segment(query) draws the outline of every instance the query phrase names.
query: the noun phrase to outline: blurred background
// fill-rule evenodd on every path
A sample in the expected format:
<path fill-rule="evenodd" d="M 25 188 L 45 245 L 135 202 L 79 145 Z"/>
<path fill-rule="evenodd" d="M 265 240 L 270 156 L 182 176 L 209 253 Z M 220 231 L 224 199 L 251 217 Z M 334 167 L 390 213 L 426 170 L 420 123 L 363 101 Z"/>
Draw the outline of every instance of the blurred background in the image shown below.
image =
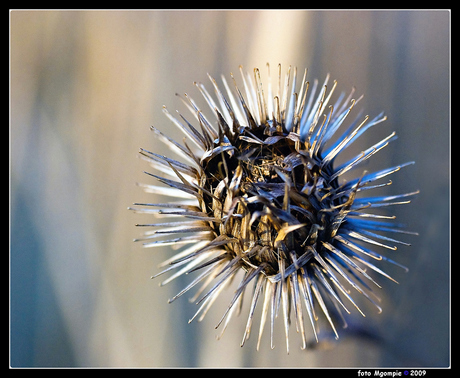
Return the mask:
<path fill-rule="evenodd" d="M 10 366 L 128 366 L 132 367 L 271 366 L 363 366 L 415 367 L 448 366 L 450 362 L 449 197 L 450 11 L 204 11 L 10 11 Z M 258 66 L 265 76 L 265 64 L 309 68 L 308 78 L 323 81 L 327 73 L 338 80 L 337 94 L 357 86 L 357 95 L 366 94 L 359 107 L 372 117 L 384 110 L 389 118 L 353 145 L 361 151 L 396 130 L 400 138 L 374 157 L 367 168 L 374 170 L 413 160 L 417 162 L 395 174 L 385 193 L 403 193 L 421 189 L 410 205 L 389 207 L 388 211 L 420 236 L 402 235 L 412 246 L 403 246 L 389 256 L 410 268 L 409 274 L 391 265 L 386 269 L 400 284 L 380 278 L 383 313 L 368 306 L 366 319 L 352 311 L 349 330 L 339 330 L 341 342 L 330 342 L 307 351 L 300 351 L 300 339 L 291 326 L 291 353 L 286 356 L 282 324 L 274 351 L 269 348 L 269 329 L 265 330 L 260 352 L 255 351 L 259 315 L 255 316 L 254 333 L 243 349 L 239 345 L 245 326 L 247 310 L 231 322 L 223 338 L 217 342 L 214 327 L 229 302 L 231 293 L 217 301 L 203 322 L 186 324 L 197 308 L 184 297 L 169 305 L 166 301 L 180 290 L 188 278 L 158 288 L 159 281 L 149 278 L 158 271 L 157 265 L 172 254 L 170 250 L 145 249 L 131 241 L 141 233 L 133 224 L 143 222 L 147 216 L 126 211 L 133 202 L 156 201 L 136 186 L 136 182 L 152 182 L 141 172 L 150 167 L 136 156 L 139 147 L 167 154 L 149 130 L 150 124 L 181 140 L 161 111 L 162 105 L 187 112 L 175 93 L 188 93 L 197 100 L 200 96 L 192 82 L 201 81 L 212 91 L 206 72 L 219 79 L 221 73 L 237 72 L 240 64 L 249 71 Z"/>

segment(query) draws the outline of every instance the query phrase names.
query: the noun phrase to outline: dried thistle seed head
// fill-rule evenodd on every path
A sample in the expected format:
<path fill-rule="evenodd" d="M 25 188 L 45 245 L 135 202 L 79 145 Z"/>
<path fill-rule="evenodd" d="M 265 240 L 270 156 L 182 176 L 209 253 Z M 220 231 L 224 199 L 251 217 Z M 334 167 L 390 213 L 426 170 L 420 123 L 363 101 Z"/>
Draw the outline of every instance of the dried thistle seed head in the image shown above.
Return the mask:
<path fill-rule="evenodd" d="M 346 182 L 341 178 L 343 174 L 356 168 L 396 138 L 394 133 L 347 161 L 336 162 L 337 157 L 369 128 L 385 120 L 383 113 L 369 121 L 369 116 L 349 122 L 348 118 L 358 100 L 340 95 L 334 104 L 330 105 L 337 82 L 328 90 L 328 77 L 321 88 L 314 82 L 311 89 L 305 73 L 299 86 L 296 69 L 289 68 L 281 87 L 281 66 L 274 87 L 269 73 L 268 87 L 262 87 L 259 70 L 255 69 L 253 78 L 240 68 L 243 80 L 244 96 L 233 77 L 233 89 L 222 76 L 224 93 L 211 76 L 215 97 L 211 96 L 203 84 L 195 83 L 210 108 L 215 120 L 209 121 L 188 94 L 183 101 L 197 120 L 193 123 L 180 114 L 180 119 L 173 117 L 164 107 L 164 113 L 187 137 L 181 145 L 152 126 L 153 132 L 181 158 L 177 160 L 141 149 L 140 153 L 161 175 L 146 173 L 166 185 L 142 185 L 147 192 L 171 197 L 172 202 L 139 204 L 132 210 L 156 216 L 177 218 L 170 221 L 137 225 L 151 228 L 142 239 L 145 247 L 172 245 L 184 248 L 161 265 L 166 268 L 157 275 L 177 270 L 161 284 L 167 283 L 183 274 L 198 270 L 196 278 L 169 302 L 198 286 L 195 296 L 199 307 L 192 320 L 199 315 L 201 320 L 214 302 L 235 277 L 239 275 L 241 279 L 219 324 L 225 329 L 246 289 L 252 287 L 250 309 L 242 344 L 249 338 L 255 308 L 258 302 L 263 302 L 258 347 L 269 311 L 271 326 L 271 343 L 273 348 L 273 325 L 279 306 L 282 310 L 288 353 L 290 316 L 292 312 L 302 340 L 302 349 L 307 345 L 304 321 L 309 322 L 317 342 L 318 315 L 321 311 L 338 339 L 332 314 L 339 316 L 346 325 L 342 310 L 349 313 L 349 303 L 365 316 L 350 294 L 355 290 L 382 311 L 371 288 L 380 286 L 369 273 L 373 271 L 393 281 L 378 265 L 379 260 L 401 266 L 378 252 L 380 248 L 396 250 L 395 244 L 408 244 L 381 234 L 388 232 L 415 234 L 401 229 L 401 225 L 393 223 L 394 216 L 374 212 L 374 208 L 406 203 L 415 192 L 397 195 L 369 197 L 361 194 L 366 190 L 389 185 L 391 181 L 382 180 L 412 162 L 371 173 L 359 173 L 355 179 Z M 189 146 L 190 140 L 198 149 L 197 153 Z"/>

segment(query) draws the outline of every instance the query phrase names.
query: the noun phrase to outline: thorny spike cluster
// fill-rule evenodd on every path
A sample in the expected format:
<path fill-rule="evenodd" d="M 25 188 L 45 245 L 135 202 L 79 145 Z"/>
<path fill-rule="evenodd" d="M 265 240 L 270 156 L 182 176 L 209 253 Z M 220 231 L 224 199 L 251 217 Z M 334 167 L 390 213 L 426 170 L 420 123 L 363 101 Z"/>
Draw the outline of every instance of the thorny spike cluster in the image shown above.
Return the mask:
<path fill-rule="evenodd" d="M 392 181 L 378 182 L 412 162 L 370 173 L 365 173 L 353 180 L 341 183 L 341 176 L 378 152 L 396 138 L 395 132 L 341 165 L 335 166 L 335 158 L 368 129 L 386 119 L 383 113 L 371 120 L 366 116 L 363 120 L 355 119 L 343 132 L 337 133 L 359 100 L 352 99 L 354 89 L 346 99 L 343 92 L 333 105 L 329 104 L 337 82 L 328 88 L 328 76 L 323 86 L 319 88 L 316 79 L 311 87 L 306 80 L 306 70 L 297 92 L 297 70 L 289 68 L 281 86 L 281 66 L 273 86 L 268 65 L 268 86 L 263 88 L 258 68 L 254 70 L 254 76 L 244 73 L 241 67 L 244 95 L 232 75 L 233 87 L 222 77 L 225 93 L 210 75 L 216 98 L 212 97 L 202 84 L 195 83 L 215 117 L 214 126 L 187 94 L 182 100 L 196 118 L 197 127 L 180 114 L 175 119 L 164 106 L 164 114 L 189 138 L 180 144 L 153 127 L 156 136 L 186 162 L 182 162 L 142 149 L 139 154 L 164 176 L 147 173 L 167 186 L 141 185 L 147 192 L 172 197 L 172 202 L 135 204 L 133 211 L 165 217 L 182 217 L 173 221 L 137 225 L 154 228 L 141 239 L 146 247 L 189 245 L 161 265 L 166 268 L 156 276 L 177 269 L 162 285 L 193 271 L 200 272 L 171 302 L 198 285 L 198 290 L 192 300 L 197 301 L 199 309 L 190 321 L 197 317 L 201 320 L 218 297 L 238 274 L 241 280 L 218 326 L 223 322 L 223 331 L 241 303 L 246 289 L 252 286 L 252 296 L 247 324 L 241 345 L 249 338 L 254 311 L 258 302 L 262 302 L 262 311 L 257 349 L 269 312 L 270 316 L 271 342 L 273 348 L 273 325 L 281 306 L 288 353 L 291 310 L 294 314 L 296 327 L 302 338 L 302 348 L 306 347 L 305 322 L 310 321 L 315 338 L 318 342 L 318 314 L 322 312 L 338 338 L 333 318 L 337 316 L 347 325 L 340 311 L 349 312 L 346 302 L 350 303 L 364 316 L 350 294 L 352 288 L 373 303 L 380 313 L 379 299 L 371 290 L 372 285 L 381 288 L 368 273 L 372 270 L 391 280 L 397 282 L 373 263 L 382 260 L 401 266 L 370 248 L 377 246 L 396 251 L 394 243 L 407 244 L 377 232 L 415 233 L 401 230 L 401 225 L 388 222 L 396 217 L 371 212 L 375 208 L 411 202 L 406 199 L 418 192 L 389 196 L 359 197 L 362 191 L 390 185 Z M 186 143 L 191 141 L 199 148 L 197 153 Z M 171 239 L 170 234 L 182 235 Z"/>

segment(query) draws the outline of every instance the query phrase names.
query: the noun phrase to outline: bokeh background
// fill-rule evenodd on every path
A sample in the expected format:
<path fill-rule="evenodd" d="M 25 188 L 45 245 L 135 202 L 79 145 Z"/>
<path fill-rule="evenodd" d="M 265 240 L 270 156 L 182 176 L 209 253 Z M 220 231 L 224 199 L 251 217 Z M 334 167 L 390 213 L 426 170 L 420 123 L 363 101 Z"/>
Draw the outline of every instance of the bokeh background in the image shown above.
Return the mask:
<path fill-rule="evenodd" d="M 245 366 L 368 366 L 415 367 L 448 366 L 450 362 L 449 192 L 450 11 L 10 11 L 10 365 L 15 367 L 28 366 L 232 367 Z M 149 167 L 136 156 L 139 147 L 166 153 L 148 128 L 152 124 L 174 137 L 181 138 L 161 112 L 162 105 L 186 111 L 175 93 L 188 93 L 197 100 L 200 96 L 192 81 L 208 83 L 207 72 L 215 77 L 237 71 L 240 64 L 249 71 L 258 66 L 264 74 L 266 62 L 309 69 L 309 79 L 323 80 L 327 73 L 339 82 L 337 93 L 357 87 L 357 95 L 366 94 L 359 107 L 372 117 L 384 109 L 389 119 L 360 140 L 358 148 L 363 149 L 396 130 L 400 138 L 374 157 L 366 169 L 377 169 L 413 160 L 417 162 L 394 175 L 386 193 L 402 193 L 421 189 L 410 205 L 389 208 L 410 230 L 419 231 L 419 236 L 402 235 L 413 246 L 400 248 L 391 257 L 410 268 L 409 274 L 391 265 L 387 269 L 401 285 L 380 278 L 383 313 L 378 315 L 372 307 L 366 308 L 367 318 L 352 313 L 349 330 L 341 330 L 341 342 L 327 342 L 311 350 L 300 351 L 300 340 L 291 326 L 291 353 L 286 355 L 282 327 L 274 350 L 270 349 L 267 329 L 259 352 L 255 352 L 256 334 L 240 349 L 246 316 L 232 320 L 224 337 L 217 342 L 214 326 L 229 302 L 231 294 L 217 302 L 203 322 L 186 324 L 197 308 L 184 297 L 170 305 L 166 303 L 185 284 L 183 279 L 161 288 L 150 277 L 171 251 L 143 249 L 131 240 L 140 234 L 134 224 L 146 220 L 126 210 L 131 203 L 145 200 L 155 202 L 134 183 L 150 181 L 141 172 Z M 253 326 L 257 332 L 259 315 Z"/>

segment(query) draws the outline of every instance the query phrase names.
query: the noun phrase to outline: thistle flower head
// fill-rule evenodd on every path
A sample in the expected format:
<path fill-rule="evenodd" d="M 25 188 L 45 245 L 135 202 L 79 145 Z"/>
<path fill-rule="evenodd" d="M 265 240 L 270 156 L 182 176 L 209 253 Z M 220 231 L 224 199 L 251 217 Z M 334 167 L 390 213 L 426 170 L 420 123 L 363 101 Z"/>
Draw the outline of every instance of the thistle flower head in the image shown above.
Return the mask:
<path fill-rule="evenodd" d="M 367 196 L 367 190 L 392 184 L 386 178 L 412 162 L 370 173 L 360 171 L 354 180 L 344 181 L 343 174 L 354 169 L 396 139 L 395 132 L 347 161 L 339 161 L 339 155 L 369 129 L 385 120 L 383 113 L 373 118 L 351 115 L 360 98 L 353 100 L 353 90 L 348 97 L 342 93 L 333 103 L 332 98 L 337 82 L 328 85 L 329 75 L 321 87 L 316 80 L 312 85 L 306 80 L 306 69 L 301 82 L 296 69 L 289 68 L 283 79 L 280 65 L 273 81 L 268 64 L 268 83 L 263 87 L 258 68 L 253 75 L 244 73 L 241 67 L 242 85 L 238 84 L 232 74 L 230 84 L 222 75 L 222 85 L 209 75 L 214 92 L 213 97 L 201 83 L 194 83 L 210 108 L 211 117 L 207 117 L 192 98 L 187 95 L 182 100 L 196 120 L 190 121 L 181 114 L 175 117 L 164 107 L 163 111 L 169 120 L 185 134 L 183 144 L 175 141 L 152 126 L 155 135 L 179 156 L 178 160 L 141 149 L 140 154 L 161 174 L 145 172 L 165 185 L 142 185 L 147 192 L 170 197 L 166 203 L 135 204 L 134 211 L 172 219 L 164 222 L 137 225 L 151 228 L 142 239 L 145 247 L 172 245 L 182 247 L 180 251 L 162 264 L 164 268 L 159 274 L 174 272 L 163 284 L 191 271 L 198 271 L 198 275 L 169 302 L 174 300 L 192 289 L 198 288 L 194 298 L 199 306 L 194 318 L 202 319 L 214 302 L 235 277 L 239 277 L 239 282 L 218 325 L 224 330 L 242 300 L 244 291 L 251 293 L 249 313 L 242 343 L 249 338 L 255 308 L 259 302 L 262 307 L 258 346 L 269 314 L 272 346 L 275 317 L 281 307 L 288 352 L 290 318 L 294 316 L 296 327 L 302 339 L 302 348 L 306 347 L 306 324 L 310 323 L 313 334 L 317 341 L 319 314 L 323 314 L 338 339 L 338 334 L 332 314 L 347 312 L 353 307 L 364 316 L 352 295 L 357 293 L 365 297 L 380 311 L 379 299 L 371 289 L 380 287 L 369 271 L 395 281 L 377 265 L 379 260 L 401 266 L 378 252 L 375 248 L 396 250 L 395 244 L 408 244 L 381 233 L 409 233 L 393 222 L 394 216 L 378 214 L 375 208 L 408 203 L 407 198 L 418 192 L 387 196 Z"/>

